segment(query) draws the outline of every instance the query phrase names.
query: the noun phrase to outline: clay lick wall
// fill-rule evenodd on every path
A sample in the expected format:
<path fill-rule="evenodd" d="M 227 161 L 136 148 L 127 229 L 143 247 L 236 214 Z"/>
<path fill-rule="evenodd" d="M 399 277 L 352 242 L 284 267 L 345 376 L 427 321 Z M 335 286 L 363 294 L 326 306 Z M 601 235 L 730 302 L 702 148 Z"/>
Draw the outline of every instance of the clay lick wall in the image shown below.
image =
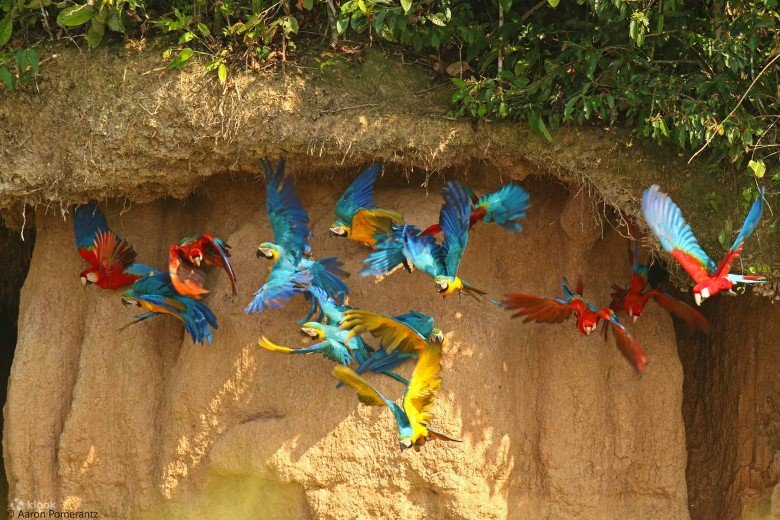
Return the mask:
<path fill-rule="evenodd" d="M 680 356 L 685 374 L 683 411 L 688 447 L 688 466 L 687 473 L 691 516 L 696 519 L 735 518 L 773 518 L 772 513 L 780 516 L 780 379 L 780 306 L 763 297 L 744 295 L 738 298 L 719 298 L 704 307 L 714 327 L 709 335 L 690 335 L 684 326 L 678 327 Z"/>
<path fill-rule="evenodd" d="M 467 299 L 443 301 L 424 274 L 398 272 L 378 285 L 357 275 L 366 250 L 357 244 L 327 237 L 334 202 L 352 178 L 328 181 L 313 176 L 297 179 L 298 190 L 312 217 L 315 256 L 339 255 L 350 270 L 351 304 L 393 315 L 414 308 L 434 315 L 446 335 L 442 393 L 434 412 L 434 427 L 461 437 L 463 444 L 430 443 L 419 453 L 399 451 L 390 411 L 360 406 L 349 390 L 337 390 L 329 373 L 333 364 L 319 357 L 287 356 L 262 350 L 254 344 L 262 333 L 281 345 L 302 346 L 295 320 L 304 314 L 305 304 L 298 300 L 282 310 L 247 317 L 241 311 L 267 275 L 268 265 L 255 257 L 257 243 L 272 236 L 263 208 L 263 180 L 222 177 L 211 179 L 186 200 L 164 200 L 123 209 L 121 201 L 102 202 L 110 224 L 136 247 L 140 260 L 162 268 L 169 244 L 191 232 L 211 231 L 232 244 L 240 294 L 233 298 L 223 272 L 209 274 L 209 304 L 221 321 L 213 345 L 193 347 L 176 320 L 160 316 L 119 332 L 134 310 L 122 307 L 118 294 L 79 284 L 82 262 L 73 246 L 70 220 L 40 208 L 36 213 L 37 240 L 29 275 L 21 292 L 18 342 L 4 410 L 6 425 L 3 441 L 11 497 L 56 501 L 67 508 L 98 510 L 103 518 L 343 518 L 345 514 L 359 518 L 687 518 L 685 433 L 682 414 L 683 378 L 671 317 L 654 305 L 632 329 L 649 353 L 650 364 L 640 380 L 612 343 L 580 335 L 572 325 L 520 324 L 492 305 Z M 480 225 L 472 234 L 462 268 L 463 277 L 497 297 L 509 289 L 548 295 L 559 295 L 560 275 L 586 279 L 586 295 L 606 304 L 612 283 L 628 278 L 625 240 L 607 225 L 600 227 L 598 213 L 583 192 L 575 197 L 556 181 L 539 177 L 524 180 L 533 204 L 521 237 L 511 238 L 498 226 Z M 427 225 L 438 217 L 440 179 L 433 177 L 427 193 L 416 176 L 409 179 L 382 177 L 376 196 L 383 206 L 402 211 L 409 221 Z M 400 398 L 401 386 L 388 378 L 377 380 L 381 391 Z M 493 177 L 474 187 L 482 192 L 500 185 Z"/>

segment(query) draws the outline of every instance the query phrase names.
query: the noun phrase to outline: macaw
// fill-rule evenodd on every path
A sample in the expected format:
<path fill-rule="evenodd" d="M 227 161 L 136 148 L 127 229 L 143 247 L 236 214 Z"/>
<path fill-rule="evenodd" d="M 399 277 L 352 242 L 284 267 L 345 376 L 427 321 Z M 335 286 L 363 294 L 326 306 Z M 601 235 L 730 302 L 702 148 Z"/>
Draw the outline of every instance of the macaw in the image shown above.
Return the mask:
<path fill-rule="evenodd" d="M 521 233 L 522 225 L 518 222 L 525 217 L 530 204 L 530 196 L 526 190 L 514 183 L 508 183 L 492 193 L 479 197 L 472 196 L 471 212 L 469 219 L 469 224 L 472 228 L 477 222 L 482 221 L 487 223 L 494 222 L 502 226 L 510 232 Z M 421 232 L 425 235 L 435 235 L 442 231 L 439 223 L 430 226 Z"/>
<path fill-rule="evenodd" d="M 229 260 L 230 254 L 230 246 L 220 239 L 209 234 L 198 234 L 181 239 L 178 244 L 171 246 L 169 252 L 169 272 L 173 285 L 180 294 L 198 299 L 209 292 L 202 287 L 205 281 L 205 271 L 201 268 L 202 264 L 216 266 L 225 270 L 230 280 L 233 296 L 237 295 L 235 283 L 236 279 L 234 272 Z"/>
<path fill-rule="evenodd" d="M 136 306 L 148 312 L 135 316 L 128 326 L 161 314 L 170 314 L 183 322 L 185 329 L 195 344 L 200 344 L 210 343 L 213 339 L 211 328 L 217 329 L 218 325 L 216 317 L 206 305 L 202 302 L 178 293 L 172 284 L 169 273 L 162 272 L 142 264 L 135 264 L 128 270 L 139 277 L 129 290 L 125 291 L 122 296 L 122 303 L 126 306 Z"/>
<path fill-rule="evenodd" d="M 311 304 L 309 312 L 302 322 L 308 321 L 317 310 L 316 299 L 312 298 L 308 292 L 309 285 L 319 287 L 340 305 L 349 293 L 348 287 L 339 277 L 349 275 L 342 268 L 343 264 L 335 257 L 314 260 L 309 257 L 311 250 L 309 239 L 312 233 L 309 228 L 309 217 L 296 194 L 292 182 L 284 176 L 285 161 L 281 159 L 274 173 L 267 160 L 262 161 L 268 182 L 267 187 L 266 208 L 273 232 L 275 243 L 263 242 L 258 246 L 257 256 L 272 260 L 271 272 L 266 282 L 253 296 L 252 300 L 245 310 L 246 313 L 259 313 L 269 308 L 280 308 L 296 294 L 304 294 Z"/>
<path fill-rule="evenodd" d="M 366 266 L 361 273 L 365 276 L 385 277 L 402 265 L 410 271 L 416 268 L 426 273 L 434 279 L 437 291 L 445 297 L 460 290 L 476 298 L 486 294 L 459 277 L 457 273 L 468 239 L 470 209 L 471 205 L 467 191 L 457 182 L 448 182 L 442 191 L 444 200 L 440 213 L 439 221 L 444 236 L 442 245 L 437 244 L 434 236 L 421 234 L 414 226 L 394 227 L 391 236 L 377 244 L 376 251 L 370 254 L 364 261 Z"/>
<path fill-rule="evenodd" d="M 440 343 L 443 339 L 443 334 L 441 330 L 433 327 L 432 318 L 415 311 L 397 318 L 393 318 L 368 311 L 353 309 L 345 311 L 340 328 L 349 331 L 351 337 L 367 332 L 379 340 L 381 346 L 388 354 L 397 350 L 405 354 L 414 355 L 418 352 L 425 349 L 429 343 Z"/>
<path fill-rule="evenodd" d="M 367 406 L 387 406 L 393 414 L 398 428 L 399 445 L 402 450 L 414 447 L 417 452 L 429 440 L 438 439 L 456 442 L 461 442 L 460 440 L 437 431 L 429 426 L 432 416 L 432 408 L 441 386 L 442 381 L 440 376 L 442 348 L 442 343 L 427 343 L 425 348 L 421 350 L 416 364 L 403 397 L 402 407 L 384 396 L 348 367 L 336 365 L 333 370 L 334 377 L 355 390 L 360 401 Z"/>
<path fill-rule="evenodd" d="M 377 177 L 381 170 L 381 163 L 375 162 L 360 175 L 347 189 L 337 203 L 335 210 L 337 220 L 330 225 L 330 232 L 331 236 L 345 237 L 373 248 L 377 241 L 376 236 L 390 233 L 393 225 L 402 225 L 404 221 L 401 214 L 392 210 L 378 208 L 373 196 L 373 187 Z"/>
<path fill-rule="evenodd" d="M 681 210 L 657 185 L 653 185 L 644 192 L 642 200 L 642 210 L 649 227 L 658 238 L 662 246 L 685 270 L 695 282 L 692 291 L 697 305 L 701 305 L 702 301 L 723 291 L 733 294 L 732 288 L 736 283 L 753 284 L 763 283 L 768 280 L 763 276 L 730 274 L 733 262 L 740 257 L 745 242 L 752 234 L 763 213 L 765 189 L 761 188 L 758 197 L 754 202 L 732 246 L 717 265 L 711 260 L 698 243 L 690 227 L 683 218 Z"/>
<path fill-rule="evenodd" d="M 105 289 L 117 289 L 132 284 L 138 277 L 126 271 L 135 262 L 136 254 L 134 248 L 108 227 L 104 214 L 100 210 L 95 202 L 90 203 L 74 208 L 74 215 L 73 226 L 76 244 L 79 254 L 91 266 L 80 273 L 80 278 L 82 285 L 93 284 Z"/>
<path fill-rule="evenodd" d="M 707 319 L 693 307 L 681 301 L 664 291 L 650 280 L 650 265 L 640 263 L 637 243 L 629 225 L 629 230 L 631 237 L 629 248 L 629 260 L 632 265 L 632 273 L 629 287 L 625 288 L 617 285 L 612 286 L 613 291 L 610 308 L 618 314 L 623 313 L 632 318 L 634 322 L 640 317 L 648 301 L 653 300 L 673 315 L 684 321 L 693 330 L 700 329 L 706 332 L 709 331 L 710 325 Z M 605 336 L 608 329 L 605 327 Z"/>
<path fill-rule="evenodd" d="M 582 283 L 578 282 L 575 292 L 570 289 L 567 281 L 564 277 L 562 281 L 563 299 L 538 297 L 533 295 L 515 293 L 506 295 L 503 304 L 504 308 L 516 311 L 511 318 L 525 316 L 524 323 L 531 321 L 539 323 L 561 323 L 574 314 L 579 331 L 585 335 L 590 335 L 597 327 L 599 321 L 603 320 L 610 325 L 615 335 L 617 345 L 622 354 L 636 369 L 637 373 L 641 375 L 648 360 L 648 356 L 636 341 L 619 321 L 615 312 L 609 308 L 597 308 L 588 302 L 582 295 Z"/>

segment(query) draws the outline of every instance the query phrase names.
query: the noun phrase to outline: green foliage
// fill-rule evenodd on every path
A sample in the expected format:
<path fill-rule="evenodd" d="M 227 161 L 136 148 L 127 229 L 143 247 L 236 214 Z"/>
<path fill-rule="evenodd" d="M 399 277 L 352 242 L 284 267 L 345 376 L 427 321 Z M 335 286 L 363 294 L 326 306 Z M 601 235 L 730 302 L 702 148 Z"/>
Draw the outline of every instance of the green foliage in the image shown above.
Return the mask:
<path fill-rule="evenodd" d="M 159 37 L 171 43 L 164 55 L 170 69 L 182 68 L 195 61 L 225 85 L 233 68 L 263 69 L 289 59 L 303 42 L 314 47 L 338 39 L 384 40 L 420 54 L 434 54 L 443 66 L 464 63 L 454 71 L 451 115 L 525 122 L 551 142 L 561 124 L 629 125 L 641 136 L 677 147 L 690 156 L 705 148 L 716 160 L 733 163 L 754 177 L 773 179 L 778 171 L 780 115 L 778 80 L 780 42 L 778 0 L 712 1 L 650 0 L 558 0 L 518 2 L 511 0 L 219 0 L 63 0 L 0 0 L 0 80 L 10 90 L 29 81 L 38 70 L 29 61 L 18 65 L 15 52 L 42 38 L 64 39 L 97 47 L 112 33 L 122 38 Z"/>

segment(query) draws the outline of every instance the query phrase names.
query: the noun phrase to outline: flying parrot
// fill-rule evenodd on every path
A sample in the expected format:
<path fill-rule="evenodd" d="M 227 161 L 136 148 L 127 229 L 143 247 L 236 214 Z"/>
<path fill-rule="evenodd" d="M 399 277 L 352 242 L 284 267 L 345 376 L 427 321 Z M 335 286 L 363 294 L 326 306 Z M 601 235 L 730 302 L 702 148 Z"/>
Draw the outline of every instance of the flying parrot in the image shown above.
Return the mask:
<path fill-rule="evenodd" d="M 426 273 L 434 279 L 437 291 L 445 297 L 457 291 L 462 291 L 471 296 L 477 298 L 487 293 L 476 288 L 458 276 L 458 268 L 467 244 L 471 203 L 467 191 L 457 182 L 448 182 L 442 190 L 444 202 L 440 212 L 439 222 L 444 234 L 442 245 L 438 244 L 434 236 L 421 234 L 414 226 L 394 227 L 392 234 L 376 246 L 376 250 L 364 260 L 365 268 L 360 272 L 365 276 L 385 277 L 402 265 L 409 270 L 417 269 Z"/>
<path fill-rule="evenodd" d="M 181 239 L 178 244 L 171 246 L 169 253 L 169 272 L 173 285 L 180 294 L 198 299 L 209 292 L 202 287 L 205 281 L 205 272 L 201 265 L 213 265 L 223 269 L 228 274 L 231 284 L 233 295 L 237 295 L 235 283 L 236 279 L 229 259 L 230 255 L 230 246 L 220 239 L 209 234 L 198 234 Z"/>
<path fill-rule="evenodd" d="M 613 291 L 610 308 L 619 314 L 623 313 L 632 318 L 634 322 L 640 317 L 648 301 L 653 300 L 673 315 L 684 321 L 693 330 L 698 329 L 709 332 L 710 325 L 707 319 L 694 308 L 665 292 L 650 279 L 650 264 L 640 264 L 638 246 L 631 227 L 629 224 L 629 230 L 631 237 L 629 248 L 629 260 L 632 265 L 632 273 L 629 287 L 625 288 L 617 285 L 612 286 Z"/>
<path fill-rule="evenodd" d="M 273 173 L 267 160 L 262 161 L 268 182 L 267 187 L 266 208 L 273 232 L 275 242 L 264 242 L 259 245 L 257 255 L 273 261 L 269 276 L 266 282 L 253 296 L 252 300 L 245 310 L 246 313 L 259 313 L 269 308 L 280 308 L 296 294 L 304 294 L 311 303 L 309 314 L 301 321 L 306 322 L 313 316 L 317 309 L 316 299 L 312 298 L 308 292 L 308 286 L 315 286 L 322 289 L 340 305 L 349 293 L 348 286 L 338 277 L 349 275 L 342 268 L 343 264 L 335 257 L 314 260 L 309 257 L 311 250 L 309 243 L 311 232 L 309 228 L 309 217 L 296 194 L 292 182 L 284 176 L 285 161 L 282 159 Z"/>
<path fill-rule="evenodd" d="M 213 339 L 211 328 L 218 329 L 218 323 L 216 318 L 209 308 L 202 302 L 178 293 L 174 287 L 168 274 L 142 264 L 134 264 L 129 270 L 139 277 L 129 290 L 125 291 L 122 296 L 122 303 L 126 306 L 137 306 L 147 312 L 136 316 L 128 326 L 161 314 L 170 314 L 183 322 L 185 329 L 195 344 L 200 344 L 210 343 Z"/>
<path fill-rule="evenodd" d="M 471 196 L 472 201 L 469 222 L 470 227 L 474 226 L 477 222 L 482 221 L 487 223 L 494 222 L 502 226 L 510 232 L 521 233 L 522 225 L 518 222 L 525 217 L 530 204 L 530 197 L 526 190 L 514 183 L 508 183 L 496 191 L 478 198 Z M 425 235 L 435 235 L 442 231 L 439 223 L 430 226 L 421 232 Z"/>
<path fill-rule="evenodd" d="M 362 403 L 369 406 L 387 406 L 393 414 L 398 428 L 399 445 L 402 450 L 414 447 L 417 452 L 428 440 L 438 439 L 456 442 L 460 440 L 438 432 L 429 426 L 432 416 L 432 408 L 441 386 L 441 365 L 442 343 L 427 343 L 425 348 L 420 351 L 419 356 L 405 392 L 401 406 L 384 396 L 362 378 L 346 366 L 335 366 L 332 373 L 338 380 L 354 389 Z"/>
<path fill-rule="evenodd" d="M 339 200 L 335 208 L 337 219 L 330 225 L 330 232 L 331 236 L 345 237 L 373 248 L 377 241 L 376 235 L 384 235 L 390 233 L 393 225 L 402 225 L 404 221 L 402 215 L 395 211 L 377 207 L 373 194 L 373 188 L 377 177 L 381 170 L 381 163 L 375 162 L 360 175 L 348 188 Z"/>
<path fill-rule="evenodd" d="M 524 323 L 531 321 L 539 323 L 561 323 L 574 314 L 579 332 L 589 336 L 597 327 L 599 321 L 603 320 L 610 325 L 615 335 L 618 348 L 626 359 L 633 365 L 637 372 L 641 375 L 648 360 L 647 355 L 637 342 L 619 321 L 615 312 L 609 308 L 596 308 L 582 296 L 582 283 L 578 282 L 575 292 L 570 289 L 567 281 L 564 277 L 562 281 L 563 299 L 538 297 L 533 295 L 515 293 L 506 295 L 503 304 L 504 308 L 515 311 L 513 318 L 524 316 Z"/>
<path fill-rule="evenodd" d="M 733 294 L 732 288 L 737 283 L 754 284 L 767 282 L 763 276 L 729 274 L 733 263 L 740 257 L 745 241 L 751 236 L 763 213 L 765 189 L 761 188 L 760 192 L 753 204 L 732 246 L 717 265 L 711 260 L 698 243 L 689 225 L 685 221 L 679 208 L 667 194 L 663 193 L 657 185 L 653 185 L 644 192 L 642 200 L 642 210 L 649 227 L 658 238 L 663 248 L 681 265 L 694 281 L 693 294 L 698 306 L 702 301 L 723 291 L 728 291 Z"/>
<path fill-rule="evenodd" d="M 128 268 L 134 263 L 136 256 L 135 249 L 108 227 L 104 214 L 100 210 L 95 202 L 90 203 L 74 208 L 74 215 L 73 226 L 76 244 L 79 254 L 91 266 L 80 273 L 80 278 L 82 285 L 93 284 L 105 289 L 117 289 L 132 284 L 138 277 L 128 272 Z"/>

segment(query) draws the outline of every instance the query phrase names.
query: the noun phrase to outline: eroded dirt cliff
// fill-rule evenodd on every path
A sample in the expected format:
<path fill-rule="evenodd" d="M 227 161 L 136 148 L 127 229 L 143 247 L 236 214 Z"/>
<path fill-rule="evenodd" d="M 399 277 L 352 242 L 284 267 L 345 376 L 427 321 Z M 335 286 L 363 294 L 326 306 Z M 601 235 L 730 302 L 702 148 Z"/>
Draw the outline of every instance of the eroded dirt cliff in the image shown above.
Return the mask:
<path fill-rule="evenodd" d="M 119 332 L 131 312 L 122 306 L 117 294 L 78 284 L 81 260 L 73 248 L 70 222 L 57 211 L 36 210 L 37 239 L 30 272 L 22 292 L 18 343 L 5 410 L 4 452 L 12 496 L 55 500 L 72 509 L 96 509 L 106 518 L 378 518 L 687 518 L 685 435 L 682 414 L 682 374 L 671 317 L 653 305 L 632 330 L 650 353 L 650 365 L 639 380 L 611 342 L 580 336 L 572 326 L 522 325 L 492 305 L 467 299 L 442 301 L 423 274 L 397 273 L 378 285 L 357 275 L 365 250 L 355 244 L 325 237 L 334 201 L 350 179 L 340 177 L 324 187 L 313 187 L 314 176 L 297 181 L 314 226 L 316 256 L 338 255 L 348 263 L 352 304 L 392 314 L 414 308 L 433 314 L 447 334 L 442 395 L 435 409 L 435 426 L 463 438 L 463 444 L 430 443 L 419 453 L 398 451 L 390 412 L 362 407 L 348 391 L 335 389 L 328 362 L 320 358 L 284 356 L 261 350 L 254 343 L 261 334 L 296 347 L 301 342 L 295 321 L 305 310 L 302 302 L 254 317 L 240 312 L 266 275 L 267 266 L 255 257 L 256 244 L 271 233 L 262 209 L 263 181 L 223 176 L 204 183 L 193 196 L 183 200 L 166 199 L 125 208 L 115 200 L 105 205 L 110 224 L 136 247 L 140 259 L 161 267 L 170 242 L 195 230 L 207 230 L 224 236 L 233 247 L 240 294 L 233 298 L 223 272 L 211 273 L 209 304 L 221 320 L 214 345 L 193 347 L 176 321 L 162 316 Z M 496 225 L 475 228 L 461 270 L 468 279 L 497 296 L 510 289 L 556 295 L 560 276 L 585 277 L 587 295 L 606 303 L 611 283 L 628 277 L 625 240 L 601 220 L 586 197 L 573 197 L 551 178 L 532 177 L 524 181 L 534 201 L 521 238 L 510 238 Z M 379 201 L 419 223 L 435 220 L 439 201 L 435 177 L 428 195 L 414 176 L 411 183 L 395 176 L 380 180 Z M 394 396 L 402 390 L 395 381 L 381 381 L 380 388 Z"/>

